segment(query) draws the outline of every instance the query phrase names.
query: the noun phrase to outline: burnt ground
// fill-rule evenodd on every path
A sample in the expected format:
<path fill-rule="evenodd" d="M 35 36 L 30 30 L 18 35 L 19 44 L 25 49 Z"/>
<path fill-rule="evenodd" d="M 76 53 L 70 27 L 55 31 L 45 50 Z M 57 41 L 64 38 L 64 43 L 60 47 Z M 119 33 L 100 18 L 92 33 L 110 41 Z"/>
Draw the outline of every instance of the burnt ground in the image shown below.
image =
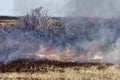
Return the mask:
<path fill-rule="evenodd" d="M 87 68 L 91 68 L 89 67 L 93 66 L 97 67 L 98 70 L 102 70 L 107 68 L 108 67 L 113 65 L 114 64 L 104 63 L 84 63 L 70 62 L 64 62 L 54 61 L 44 60 L 46 61 L 41 60 L 37 61 L 23 60 L 18 60 L 11 63 L 7 64 L 5 64 L 1 63 L 0 66 L 0 73 L 13 72 L 33 72 L 31 73 L 36 72 L 47 73 L 49 71 L 55 71 L 55 68 L 62 68 L 59 70 L 57 71 L 62 72 L 64 72 L 64 70 L 61 69 L 66 68 L 68 67 L 70 68 L 79 67 L 79 69 L 82 67 Z"/>

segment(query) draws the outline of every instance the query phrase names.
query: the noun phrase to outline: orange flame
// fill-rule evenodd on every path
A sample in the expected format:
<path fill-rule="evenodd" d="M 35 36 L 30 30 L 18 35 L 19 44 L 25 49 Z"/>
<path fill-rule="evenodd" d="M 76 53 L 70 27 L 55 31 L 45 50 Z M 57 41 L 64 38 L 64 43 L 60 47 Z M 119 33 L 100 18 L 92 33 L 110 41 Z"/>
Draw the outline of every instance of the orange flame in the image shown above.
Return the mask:
<path fill-rule="evenodd" d="M 42 54 L 46 52 L 46 48 L 42 46 L 40 46 L 40 48 L 38 52 L 38 53 L 42 53 Z"/>
<path fill-rule="evenodd" d="M 65 62 L 66 60 L 65 59 L 61 57 L 59 60 L 61 62 Z"/>
<path fill-rule="evenodd" d="M 84 53 L 80 55 L 79 58 L 81 60 L 85 60 L 85 57 Z"/>
<path fill-rule="evenodd" d="M 92 58 L 92 55 L 95 54 L 96 48 L 97 47 L 93 46 L 89 49 L 88 54 L 88 58 Z"/>

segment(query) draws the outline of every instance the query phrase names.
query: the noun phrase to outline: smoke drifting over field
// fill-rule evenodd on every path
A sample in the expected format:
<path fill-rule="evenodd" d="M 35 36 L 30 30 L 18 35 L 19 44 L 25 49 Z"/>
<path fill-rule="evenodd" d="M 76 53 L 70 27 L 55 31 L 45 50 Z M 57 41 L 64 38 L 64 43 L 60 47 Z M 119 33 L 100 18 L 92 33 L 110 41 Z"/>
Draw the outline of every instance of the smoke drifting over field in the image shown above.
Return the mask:
<path fill-rule="evenodd" d="M 66 22 L 64 23 L 66 24 L 59 25 L 55 25 L 49 26 L 45 25 L 45 24 L 41 26 L 39 25 L 31 27 L 32 24 L 28 24 L 24 22 L 23 24 L 17 26 L 13 26 L 0 28 L 0 61 L 6 63 L 8 63 L 16 60 L 23 59 L 37 60 L 41 59 L 44 60 L 48 59 L 49 60 L 53 60 L 69 62 L 101 62 L 106 63 L 104 62 L 115 63 L 120 63 L 120 57 L 119 59 L 120 53 L 120 49 L 119 51 L 120 45 L 120 32 L 119 23 L 120 19 L 109 19 L 109 20 L 90 18 L 81 17 L 77 18 L 65 18 L 61 20 Z M 28 23 L 31 19 L 27 19 Z"/>
<path fill-rule="evenodd" d="M 47 9 L 50 16 L 80 16 L 91 17 L 95 17 L 110 18 L 114 16 L 119 16 L 120 10 L 120 6 L 119 8 L 120 1 L 118 0 L 64 0 L 66 1 L 62 0 L 36 0 L 38 1 L 30 0 L 15 0 L 15 13 L 18 15 L 22 15 L 26 14 L 26 11 L 28 11 L 37 7 L 41 6 L 46 8 Z"/>
<path fill-rule="evenodd" d="M 69 15 L 73 17 L 67 18 L 68 17 L 60 18 L 53 18 L 47 17 L 44 13 L 44 9 L 41 16 L 40 12 L 42 8 L 41 7 L 36 9 L 30 14 L 28 14 L 21 19 L 21 24 L 19 24 L 15 26 L 9 26 L 1 27 L 0 30 L 0 61 L 6 63 L 13 62 L 11 61 L 22 59 L 39 60 L 40 59 L 47 60 L 45 59 L 53 60 L 69 62 L 69 61 L 74 62 L 101 62 L 120 63 L 120 49 L 119 51 L 120 45 L 120 27 L 119 29 L 120 23 L 119 25 L 120 19 L 118 18 L 109 19 L 95 18 L 88 18 L 91 17 L 99 17 L 110 18 L 114 12 L 119 12 L 119 9 L 116 2 L 120 2 L 119 1 L 113 2 L 113 0 L 100 0 L 102 1 L 95 0 L 91 0 L 91 3 L 87 0 L 76 0 L 72 1 L 66 1 L 66 6 L 64 9 L 59 7 L 58 11 L 59 10 L 64 12 L 64 15 Z M 27 0 L 23 1 L 22 0 L 20 1 L 15 1 L 16 5 L 16 12 L 19 12 L 23 14 L 23 13 L 29 9 L 36 7 L 39 5 L 36 1 Z M 53 11 L 53 15 L 57 13 L 55 12 L 57 9 L 54 4 L 52 6 L 55 11 Z M 84 17 L 80 17 L 74 18 L 77 16 L 86 16 Z M 49 1 L 44 2 L 49 4 L 50 1 Z M 23 2 L 27 4 L 24 5 Z M 60 3 L 62 3 L 61 0 Z M 85 17 L 88 16 L 90 17 Z"/>

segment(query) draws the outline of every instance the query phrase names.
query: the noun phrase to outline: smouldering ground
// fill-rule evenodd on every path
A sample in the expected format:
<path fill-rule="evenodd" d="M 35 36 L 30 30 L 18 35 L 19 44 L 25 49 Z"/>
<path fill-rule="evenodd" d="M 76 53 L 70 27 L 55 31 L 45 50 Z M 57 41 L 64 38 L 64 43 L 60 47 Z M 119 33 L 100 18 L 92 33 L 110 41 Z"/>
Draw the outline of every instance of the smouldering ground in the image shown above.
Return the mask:
<path fill-rule="evenodd" d="M 54 62 L 56 63 L 48 62 L 44 64 L 42 63 L 44 62 L 16 62 L 9 64 L 5 65 L 1 65 L 0 68 L 0 79 L 3 80 L 12 80 L 10 79 L 15 80 L 119 80 L 120 78 L 120 66 L 118 65 L 105 64 L 87 63 L 78 64 L 72 63 L 62 63 Z"/>

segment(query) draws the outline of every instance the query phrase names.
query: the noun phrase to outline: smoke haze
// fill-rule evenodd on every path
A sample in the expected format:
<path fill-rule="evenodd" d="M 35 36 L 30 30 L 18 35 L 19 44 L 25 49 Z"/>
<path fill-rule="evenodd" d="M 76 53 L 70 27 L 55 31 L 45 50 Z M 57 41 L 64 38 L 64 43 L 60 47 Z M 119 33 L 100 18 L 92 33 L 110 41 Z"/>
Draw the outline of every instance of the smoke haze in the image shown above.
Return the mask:
<path fill-rule="evenodd" d="M 120 13 L 120 10 L 119 5 L 120 1 L 118 0 L 73 0 L 75 1 L 71 0 L 69 4 L 68 5 L 72 6 L 70 7 L 71 9 L 70 10 L 71 14 L 72 16 L 76 15 L 74 16 L 84 16 L 97 17 L 101 17 L 108 18 L 116 15 Z M 72 14 L 75 14 L 73 15 Z"/>
<path fill-rule="evenodd" d="M 66 15 L 65 7 L 68 0 L 65 1 L 61 0 L 43 0 L 45 1 L 41 0 L 35 0 L 37 1 L 33 0 L 15 0 L 14 2 L 15 6 L 14 10 L 17 16 L 18 15 L 25 15 L 27 11 L 31 11 L 29 10 L 39 7 L 43 7 L 47 10 L 49 15 L 52 16 L 62 16 Z"/>
<path fill-rule="evenodd" d="M 64 0 L 66 1 L 62 0 L 43 0 L 45 1 L 39 0 L 35 0 L 37 1 L 31 0 L 17 0 L 13 1 L 15 2 L 15 10 L 14 8 L 16 15 L 21 15 L 26 14 L 26 11 L 28 11 L 37 7 L 41 6 L 46 7 L 44 8 L 48 10 L 48 14 L 52 16 L 78 16 L 97 17 L 110 18 L 114 16 L 119 16 L 120 10 L 120 5 L 119 7 L 120 1 L 120 0 Z"/>
<path fill-rule="evenodd" d="M 119 29 L 120 23 L 120 18 L 114 19 L 89 18 L 83 17 L 73 18 L 74 17 L 79 16 L 96 17 L 100 17 L 109 18 L 113 16 L 113 14 L 119 12 L 118 4 L 119 2 L 120 1 L 116 0 L 116 2 L 112 0 L 100 0 L 102 1 L 94 0 L 89 1 L 87 0 L 76 0 L 72 1 L 70 0 L 65 2 L 61 0 L 62 1 L 49 0 L 43 1 L 41 2 L 40 0 L 36 1 L 30 0 L 24 0 L 26 1 L 20 0 L 22 1 L 15 1 L 15 10 L 16 14 L 22 15 L 26 13 L 26 11 L 33 9 L 42 5 L 47 8 L 48 8 L 48 12 L 50 10 L 49 14 L 53 15 L 54 16 L 72 16 L 72 18 L 62 18 L 61 20 L 62 20 L 64 24 L 62 25 L 57 24 L 57 26 L 53 25 L 47 26 L 47 22 L 42 24 L 36 24 L 39 20 L 34 16 L 30 16 L 28 15 L 24 17 L 23 22 L 21 25 L 7 27 L 3 28 L 1 26 L 0 31 L 0 62 L 8 63 L 13 61 L 16 60 L 29 58 L 27 59 L 33 59 L 37 60 L 42 58 L 53 59 L 60 61 L 61 61 L 61 59 L 64 61 L 72 61 L 81 62 L 82 60 L 86 60 L 91 61 L 89 60 L 95 59 L 94 56 L 102 57 L 103 62 L 118 63 L 120 63 L 120 57 L 119 59 L 120 53 L 120 27 Z"/>

